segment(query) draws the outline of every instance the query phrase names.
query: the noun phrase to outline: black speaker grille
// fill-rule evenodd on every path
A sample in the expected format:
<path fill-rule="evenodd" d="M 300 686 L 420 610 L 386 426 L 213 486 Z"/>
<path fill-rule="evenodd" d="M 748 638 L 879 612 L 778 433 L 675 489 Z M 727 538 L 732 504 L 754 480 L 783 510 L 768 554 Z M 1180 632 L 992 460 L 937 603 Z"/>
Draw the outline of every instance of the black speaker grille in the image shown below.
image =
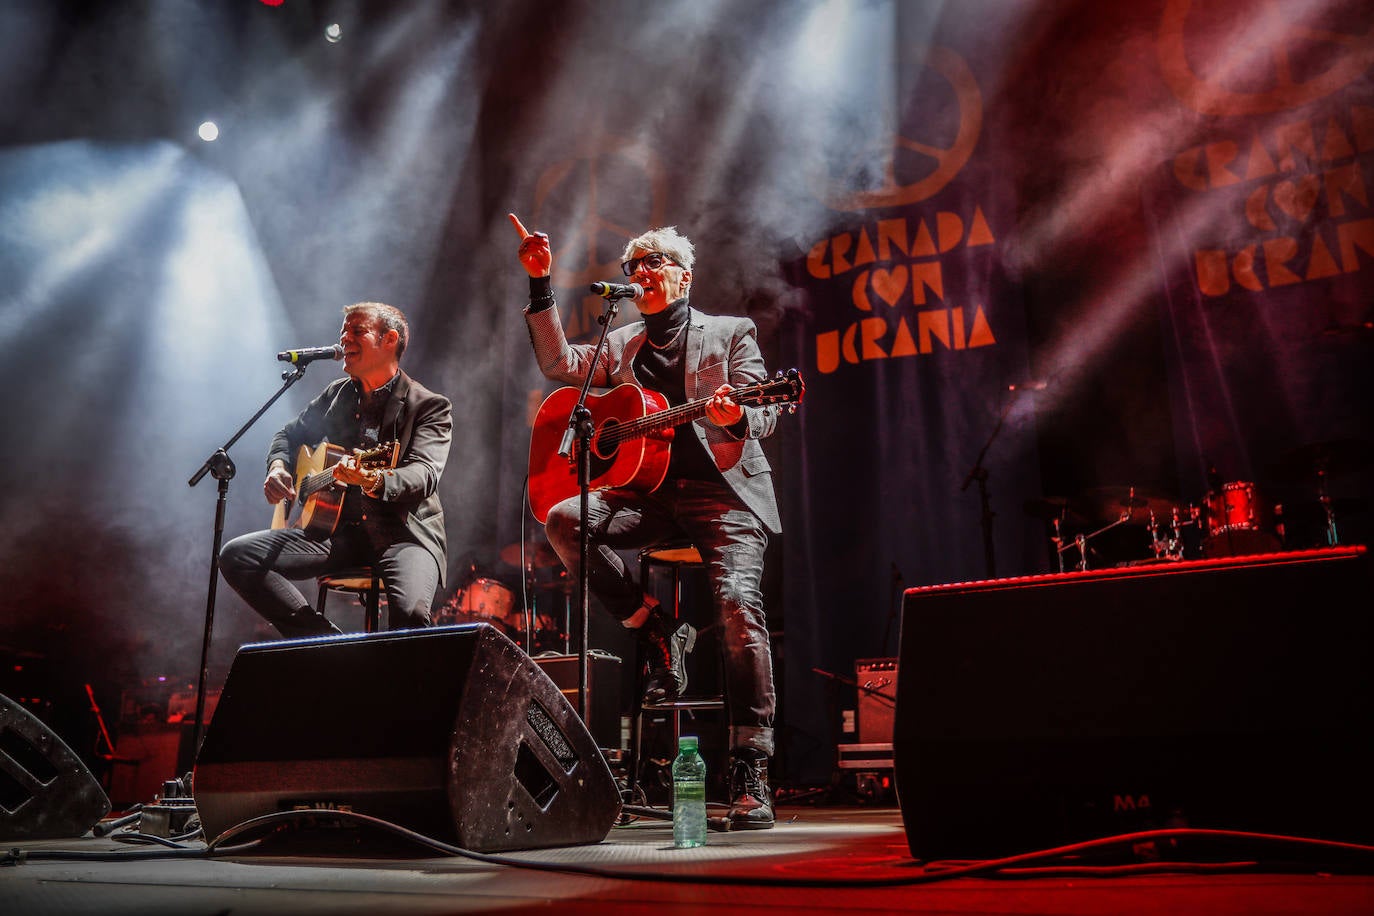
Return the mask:
<path fill-rule="evenodd" d="M 538 702 L 534 701 L 530 705 L 526 714 L 527 722 L 549 751 L 559 762 L 566 772 L 570 773 L 578 760 L 578 756 L 554 721 Z"/>

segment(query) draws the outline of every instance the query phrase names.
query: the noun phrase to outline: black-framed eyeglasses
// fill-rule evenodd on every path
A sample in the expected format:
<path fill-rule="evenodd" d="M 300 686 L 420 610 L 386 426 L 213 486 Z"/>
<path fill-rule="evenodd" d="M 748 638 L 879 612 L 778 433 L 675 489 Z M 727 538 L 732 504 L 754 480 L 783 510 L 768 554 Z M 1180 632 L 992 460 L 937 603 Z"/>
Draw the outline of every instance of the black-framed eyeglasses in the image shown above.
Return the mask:
<path fill-rule="evenodd" d="M 641 265 L 650 270 L 658 270 L 665 262 L 679 266 L 671 257 L 660 252 L 652 252 L 643 256 L 622 262 L 621 266 L 625 277 L 633 276 L 638 270 Z"/>

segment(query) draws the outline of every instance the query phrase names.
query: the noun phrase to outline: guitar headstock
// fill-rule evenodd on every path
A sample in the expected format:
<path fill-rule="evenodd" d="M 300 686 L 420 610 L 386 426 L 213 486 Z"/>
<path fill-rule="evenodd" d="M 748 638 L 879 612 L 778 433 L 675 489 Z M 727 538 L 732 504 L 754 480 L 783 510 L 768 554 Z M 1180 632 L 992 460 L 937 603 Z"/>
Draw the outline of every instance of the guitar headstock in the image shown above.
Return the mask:
<path fill-rule="evenodd" d="M 355 449 L 346 459 L 360 469 L 394 468 L 399 460 L 399 441 L 392 440 L 368 449 Z"/>
<path fill-rule="evenodd" d="M 801 402 L 806 388 L 797 368 L 793 368 L 784 373 L 780 370 L 774 378 L 732 391 L 729 396 L 738 403 L 753 406 L 763 406 L 775 404 L 789 404 L 789 412 L 795 412 L 796 404 Z"/>

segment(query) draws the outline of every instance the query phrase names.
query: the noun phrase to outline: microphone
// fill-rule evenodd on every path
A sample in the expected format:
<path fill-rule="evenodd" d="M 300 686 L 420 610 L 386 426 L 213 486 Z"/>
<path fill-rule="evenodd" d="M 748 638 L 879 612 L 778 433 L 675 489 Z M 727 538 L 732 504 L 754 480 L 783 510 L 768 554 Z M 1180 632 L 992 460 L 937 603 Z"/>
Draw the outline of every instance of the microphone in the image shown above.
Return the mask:
<path fill-rule="evenodd" d="M 644 293 L 643 287 L 636 283 L 624 284 L 605 282 L 595 282 L 590 285 L 590 292 L 609 300 L 628 298 L 636 300 L 640 299 Z"/>
<path fill-rule="evenodd" d="M 1031 380 L 1020 383 L 1014 383 L 1009 385 L 1007 390 L 1012 391 L 1026 390 L 1033 391 L 1038 391 L 1045 390 L 1048 386 L 1048 381 L 1043 379 Z"/>
<path fill-rule="evenodd" d="M 277 360 L 300 365 L 305 365 L 317 360 L 325 359 L 340 360 L 343 356 L 343 347 L 336 344 L 326 347 L 304 348 L 279 352 L 276 356 Z"/>

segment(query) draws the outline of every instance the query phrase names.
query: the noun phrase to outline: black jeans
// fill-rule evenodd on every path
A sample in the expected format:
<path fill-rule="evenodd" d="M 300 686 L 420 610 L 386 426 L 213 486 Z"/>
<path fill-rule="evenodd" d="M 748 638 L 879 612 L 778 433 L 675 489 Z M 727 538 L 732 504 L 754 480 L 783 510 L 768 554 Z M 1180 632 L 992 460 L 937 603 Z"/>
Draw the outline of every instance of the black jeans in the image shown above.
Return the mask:
<path fill-rule="evenodd" d="M 773 725 L 776 703 L 770 646 L 761 589 L 764 555 L 768 540 L 767 529 L 724 482 L 670 481 L 651 494 L 611 489 L 589 493 L 589 590 L 613 616 L 622 621 L 632 616 L 643 603 L 642 586 L 615 551 L 636 549 L 684 536 L 697 547 L 707 568 L 715 611 L 723 632 L 725 693 L 729 710 L 732 749 L 752 747 L 772 756 L 774 746 Z M 580 497 L 575 496 L 554 506 L 545 523 L 550 543 L 571 576 L 579 576 Z"/>
<path fill-rule="evenodd" d="M 302 580 L 337 571 L 367 565 L 378 571 L 387 592 L 387 628 L 394 630 L 429 626 L 432 605 L 441 574 L 433 557 L 424 547 L 410 539 L 402 526 L 393 532 L 373 525 L 341 523 L 330 539 L 314 540 L 299 529 L 278 529 L 257 531 L 234 538 L 222 547 L 219 560 L 222 577 L 247 603 L 288 638 L 301 635 L 291 630 L 290 618 L 295 612 L 313 605 L 290 580 Z"/>

